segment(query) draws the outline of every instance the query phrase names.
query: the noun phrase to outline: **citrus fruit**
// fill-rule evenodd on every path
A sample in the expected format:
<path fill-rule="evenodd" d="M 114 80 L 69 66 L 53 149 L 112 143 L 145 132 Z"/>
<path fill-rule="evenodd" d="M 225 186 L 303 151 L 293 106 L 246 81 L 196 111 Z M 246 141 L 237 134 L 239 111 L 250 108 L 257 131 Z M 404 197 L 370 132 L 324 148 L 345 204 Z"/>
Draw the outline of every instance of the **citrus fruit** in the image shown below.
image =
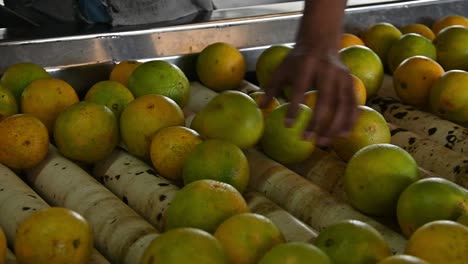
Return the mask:
<path fill-rule="evenodd" d="M 264 117 L 265 117 L 274 109 L 279 106 L 280 106 L 280 103 L 277 98 L 273 97 L 269 104 L 266 107 L 262 108 L 261 109 L 263 116 Z M 253 98 L 255 102 L 259 105 L 261 104 L 263 99 L 266 95 L 265 92 L 261 91 L 257 91 L 259 92 L 254 92 L 249 94 L 249 96 Z"/>
<path fill-rule="evenodd" d="M 399 29 L 393 25 L 389 23 L 383 22 L 372 24 L 367 30 L 362 33 L 362 39 L 367 47 L 371 48 L 379 57 L 384 65 L 386 65 L 387 55 L 391 47 L 402 35 Z"/>
<path fill-rule="evenodd" d="M 102 81 L 93 85 L 87 92 L 84 99 L 86 101 L 94 102 L 106 106 L 113 111 L 117 119 L 119 119 L 121 113 L 128 103 L 134 100 L 134 97 L 130 90 L 117 81 Z"/>
<path fill-rule="evenodd" d="M 299 107 L 297 117 L 292 127 L 286 127 L 284 121 L 289 103 L 286 103 L 273 110 L 265 120 L 265 129 L 260 142 L 263 152 L 273 159 L 283 164 L 290 164 L 300 162 L 309 157 L 315 148 L 315 142 L 303 139 L 302 134 L 312 116 L 312 110 L 305 105 L 299 103 Z"/>
<path fill-rule="evenodd" d="M 466 189 L 454 183 L 442 178 L 425 178 L 417 181 L 408 186 L 401 194 L 398 200 L 397 207 L 397 216 L 398 222 L 403 234 L 409 237 L 417 229 L 421 226 L 429 222 L 437 220 L 455 220 L 460 216 L 468 211 L 468 193 Z"/>
<path fill-rule="evenodd" d="M 149 94 L 156 94 L 163 95 L 170 98 L 176 102 L 180 107 L 184 107 L 188 101 L 190 94 L 190 86 L 189 81 L 183 71 L 176 65 L 166 61 L 160 60 L 154 60 L 143 63 L 134 70 L 128 79 L 128 87 L 135 97 L 138 97 Z"/>
<path fill-rule="evenodd" d="M 390 256 L 384 259 L 377 263 L 378 264 L 430 264 L 425 261 L 421 259 L 414 256 L 403 254 L 400 254 L 396 255 Z"/>
<path fill-rule="evenodd" d="M 468 227 L 468 212 L 463 214 L 459 217 L 458 216 L 457 222 L 464 225 Z"/>
<path fill-rule="evenodd" d="M 340 41 L 340 45 L 339 49 L 342 49 L 350 46 L 359 45 L 364 46 L 365 44 L 362 39 L 355 35 L 356 34 L 347 33 L 343 33 L 341 36 Z"/>
<path fill-rule="evenodd" d="M 438 79 L 434 82 L 429 95 L 429 102 L 431 111 L 440 116 L 446 119 L 457 122 L 464 122 L 468 121 L 468 72 L 459 70 L 451 70 L 446 72 Z"/>
<path fill-rule="evenodd" d="M 412 234 L 407 243 L 405 253 L 411 255 L 418 257 L 432 264 L 464 264 L 468 263 L 468 227 L 462 225 L 456 222 L 444 220 L 436 220 L 428 223 L 420 227 Z"/>
<path fill-rule="evenodd" d="M 468 19 L 465 17 L 461 15 L 448 15 L 436 21 L 432 24 L 432 29 L 435 35 L 436 35 L 442 30 L 448 27 L 458 25 L 468 27 Z"/>
<path fill-rule="evenodd" d="M 384 75 L 384 70 L 383 65 L 377 54 L 367 47 L 361 46 L 350 46 L 352 47 L 345 48 L 339 51 L 340 60 L 345 64 L 352 74 L 359 78 L 363 82 L 366 89 L 366 94 L 368 98 L 377 94 L 382 84 Z"/>
<path fill-rule="evenodd" d="M 0 81 L 2 86 L 12 92 L 18 102 L 20 102 L 22 92 L 33 80 L 52 77 L 45 70 L 45 69 L 38 65 L 33 63 L 17 63 L 9 66 L 3 74 Z"/>
<path fill-rule="evenodd" d="M 246 62 L 242 54 L 238 49 L 227 43 L 221 42 L 216 42 L 205 47 L 198 55 L 196 61 L 196 72 L 201 82 L 208 87 L 218 92 L 228 90 L 233 90 L 238 88 L 243 80 L 246 72 Z"/>
<path fill-rule="evenodd" d="M 332 147 L 339 157 L 345 161 L 348 161 L 356 152 L 364 147 L 374 144 L 383 143 L 391 143 L 391 137 L 390 130 L 384 117 L 378 111 L 366 106 L 358 106 L 358 117 L 349 135 L 342 137 L 335 137 L 332 142 Z"/>
<path fill-rule="evenodd" d="M 318 90 L 311 90 L 304 93 L 303 101 L 303 104 L 307 106 L 311 109 L 313 110 L 315 107 L 317 100 L 318 94 Z"/>
<path fill-rule="evenodd" d="M 318 264 L 330 264 L 332 263 L 330 259 L 324 252 L 314 245 L 309 243 L 301 242 L 289 242 L 280 244 L 274 247 L 263 256 L 258 264 L 285 264 L 283 263 L 292 264 L 307 264 L 311 263 Z"/>
<path fill-rule="evenodd" d="M 119 63 L 115 65 L 114 65 L 109 76 L 109 80 L 118 82 L 125 86 L 126 88 L 128 85 L 128 79 L 133 72 L 138 66 L 142 64 L 141 62 L 135 61 L 123 61 Z"/>
<path fill-rule="evenodd" d="M 149 94 L 137 98 L 127 105 L 122 112 L 120 118 L 120 131 L 122 139 L 128 149 L 129 153 L 145 160 L 150 160 L 150 149 L 151 141 L 156 132 L 163 128 L 171 126 L 182 126 L 185 124 L 184 117 L 182 110 L 173 100 L 163 95 Z"/>
<path fill-rule="evenodd" d="M 21 98 L 21 112 L 33 115 L 43 122 L 51 135 L 53 132 L 55 121 L 58 115 L 67 108 L 72 105 L 79 102 L 78 96 L 75 90 L 66 82 L 60 79 L 52 78 L 45 79 L 40 79 L 32 81 L 23 92 Z"/>
<path fill-rule="evenodd" d="M 274 72 L 284 59 L 289 53 L 292 49 L 291 47 L 283 45 L 273 45 L 263 51 L 258 58 L 255 66 L 255 70 L 257 80 L 261 88 L 265 88 L 272 76 Z"/>
<path fill-rule="evenodd" d="M 357 220 L 345 220 L 329 225 L 322 230 L 314 242 L 315 245 L 330 257 L 332 263 L 340 264 L 375 263 L 391 255 L 391 252 L 389 247 L 381 234 L 368 224 Z"/>
<path fill-rule="evenodd" d="M 193 228 L 176 228 L 165 232 L 156 237 L 148 246 L 144 252 L 140 262 L 142 264 L 154 264 L 158 263 L 171 264 L 192 263 L 215 264 L 229 264 L 228 260 L 222 247 L 218 240 L 212 235 L 202 230 Z"/>
<path fill-rule="evenodd" d="M 345 170 L 344 185 L 348 200 L 354 207 L 368 215 L 383 216 L 393 216 L 396 212 L 396 207 L 399 196 L 404 189 L 412 183 L 418 180 L 419 173 L 417 164 L 413 157 L 403 149 L 397 146 L 390 144 L 374 144 L 365 147 L 356 152 L 348 162 Z"/>
<path fill-rule="evenodd" d="M 61 154 L 69 159 L 86 163 L 93 163 L 101 160 L 110 155 L 119 142 L 119 131 L 117 121 L 111 110 L 105 106 L 90 102 L 83 101 L 70 106 L 59 114 L 55 122 L 54 133 L 54 137 L 56 145 Z"/>
<path fill-rule="evenodd" d="M 184 186 L 174 197 L 165 213 L 165 230 L 181 227 L 188 227 L 199 228 L 213 234 L 217 227 L 228 218 L 236 214 L 248 212 L 249 210 L 245 200 L 242 196 L 235 188 L 228 184 L 210 179 L 205 179 L 192 182 Z"/>
<path fill-rule="evenodd" d="M 427 38 L 432 41 L 433 39 L 434 41 L 435 36 L 434 32 L 427 26 L 423 24 L 418 23 L 414 23 L 412 24 L 408 24 L 400 28 L 400 30 L 402 34 L 413 33 L 419 34 Z"/>
<path fill-rule="evenodd" d="M 434 42 L 437 52 L 437 58 L 438 62 L 442 65 L 445 70 L 449 70 L 456 69 L 468 71 L 468 27 L 457 26 L 453 26 L 445 29 L 440 32 L 435 39 Z"/>
<path fill-rule="evenodd" d="M 150 155 L 153 166 L 161 176 L 177 182 L 182 179 L 182 170 L 184 162 L 195 147 L 197 145 L 203 141 L 197 132 L 189 128 L 182 126 L 170 126 L 161 129 L 155 134 L 151 141 L 150 150 Z"/>
<path fill-rule="evenodd" d="M 210 179 L 226 183 L 231 185 L 241 193 L 243 193 L 247 186 L 249 179 L 249 166 L 247 158 L 239 147 L 234 144 L 224 140 L 213 139 L 209 139 L 197 145 L 193 149 L 188 155 L 183 165 L 182 170 L 184 184 L 187 184 L 197 180 L 206 179 Z"/>
<path fill-rule="evenodd" d="M 2 228 L 0 226 L 0 264 L 4 264 L 5 263 L 7 247 L 7 240 Z"/>
<path fill-rule="evenodd" d="M 264 124 L 262 112 L 254 100 L 244 93 L 237 91 L 224 91 L 216 96 L 204 107 L 196 114 L 191 124 L 191 128 L 195 129 L 204 139 L 220 139 L 229 141 L 244 149 L 254 146 L 260 138 L 263 132 Z"/>
<path fill-rule="evenodd" d="M 22 263 L 27 264 L 32 263 L 36 264 L 75 263 L 80 264 L 89 262 L 90 256 L 93 250 L 93 234 L 92 229 L 87 220 L 77 213 L 66 208 L 52 207 L 33 212 L 20 224 L 17 231 L 14 245 L 14 249 L 18 263 Z"/>
<path fill-rule="evenodd" d="M 392 77 L 394 89 L 397 95 L 403 103 L 423 109 L 429 104 L 429 96 L 432 85 L 444 73 L 444 69 L 435 61 L 427 57 L 421 56 L 413 56 L 403 61 L 395 70 Z"/>
<path fill-rule="evenodd" d="M 0 121 L 4 118 L 18 113 L 18 105 L 16 99 L 11 91 L 7 89 L 0 86 Z"/>
<path fill-rule="evenodd" d="M 388 52 L 387 62 L 388 68 L 392 74 L 401 62 L 410 57 L 418 55 L 425 56 L 433 60 L 437 60 L 437 54 L 436 49 L 434 45 L 431 40 L 418 34 L 412 33 L 402 35 L 396 42 L 395 41 Z"/>
<path fill-rule="evenodd" d="M 0 163 L 1 163 L 13 169 L 24 169 L 33 167 L 39 164 L 47 155 L 49 146 L 49 134 L 46 127 L 44 125 L 40 120 L 33 116 L 28 114 L 14 114 L 0 121 L 0 150 Z"/>
<path fill-rule="evenodd" d="M 272 248 L 277 245 L 285 242 L 285 240 L 282 233 L 272 221 L 264 216 L 253 213 L 240 213 L 232 216 L 221 223 L 216 230 L 214 235 L 222 245 L 231 263 L 257 264 L 261 257 Z"/>

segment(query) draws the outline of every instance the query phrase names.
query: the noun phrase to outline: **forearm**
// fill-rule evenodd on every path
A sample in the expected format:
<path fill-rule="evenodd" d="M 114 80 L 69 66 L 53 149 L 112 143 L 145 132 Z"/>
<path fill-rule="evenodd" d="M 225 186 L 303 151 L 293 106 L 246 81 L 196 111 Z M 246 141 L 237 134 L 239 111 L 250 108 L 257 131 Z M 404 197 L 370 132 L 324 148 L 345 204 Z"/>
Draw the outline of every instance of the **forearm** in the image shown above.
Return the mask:
<path fill-rule="evenodd" d="M 297 39 L 297 43 L 313 48 L 317 48 L 321 50 L 337 50 L 339 41 L 339 37 L 342 31 L 344 12 L 346 5 L 346 0 L 305 0 L 304 14 L 300 24 Z"/>

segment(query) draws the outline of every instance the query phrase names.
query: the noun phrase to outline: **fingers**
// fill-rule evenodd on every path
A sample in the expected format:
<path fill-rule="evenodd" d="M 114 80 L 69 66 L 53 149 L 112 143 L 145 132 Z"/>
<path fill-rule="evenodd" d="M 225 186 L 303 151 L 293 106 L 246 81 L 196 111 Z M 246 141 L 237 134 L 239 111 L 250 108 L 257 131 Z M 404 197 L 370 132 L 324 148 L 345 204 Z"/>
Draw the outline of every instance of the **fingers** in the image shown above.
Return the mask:
<path fill-rule="evenodd" d="M 277 97 L 285 86 L 287 85 L 288 81 L 288 73 L 285 69 L 284 71 L 285 65 L 284 67 L 285 63 L 284 61 L 273 73 L 269 82 L 265 88 L 265 95 L 262 100 L 260 104 L 260 108 L 264 108 L 268 106 L 268 105 L 274 97 Z"/>
<path fill-rule="evenodd" d="M 303 102 L 304 94 L 310 87 L 311 82 L 313 78 L 313 74 L 315 65 L 313 64 L 307 64 L 302 70 L 302 74 L 297 75 L 292 87 L 291 86 L 292 92 L 289 105 L 286 114 L 285 123 L 286 127 L 291 127 L 294 123 L 295 118 L 296 120 L 299 104 Z"/>
<path fill-rule="evenodd" d="M 336 86 L 336 93 L 337 103 L 334 117 L 330 125 L 328 133 L 332 136 L 345 136 L 351 129 L 354 122 L 357 110 L 355 95 L 352 78 L 347 74 L 342 74 L 342 78 L 337 79 Z"/>

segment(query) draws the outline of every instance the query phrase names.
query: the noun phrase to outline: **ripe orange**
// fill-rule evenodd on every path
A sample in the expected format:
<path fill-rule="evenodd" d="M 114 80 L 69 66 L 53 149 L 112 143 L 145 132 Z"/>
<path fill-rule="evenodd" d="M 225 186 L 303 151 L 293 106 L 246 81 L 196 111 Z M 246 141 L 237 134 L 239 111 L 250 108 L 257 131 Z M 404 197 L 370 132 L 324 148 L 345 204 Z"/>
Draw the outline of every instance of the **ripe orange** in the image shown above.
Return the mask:
<path fill-rule="evenodd" d="M 48 78 L 46 79 L 40 79 L 32 81 L 23 92 L 21 98 L 21 109 L 22 113 L 30 114 L 36 117 L 43 122 L 52 136 L 52 134 L 54 129 L 55 121 L 58 115 L 67 108 L 72 105 L 79 102 L 78 96 L 75 90 L 66 82 L 60 79 L 52 78 Z"/>
<path fill-rule="evenodd" d="M 5 118 L 14 114 L 18 114 L 18 104 L 12 92 L 9 90 L 0 86 L 0 121 Z"/>
<path fill-rule="evenodd" d="M 403 254 L 399 254 L 391 256 L 390 256 L 384 259 L 377 263 L 378 264 L 430 264 L 425 261 L 417 257 L 409 255 Z"/>
<path fill-rule="evenodd" d="M 366 97 L 369 98 L 377 94 L 382 85 L 384 74 L 384 70 L 383 65 L 377 54 L 368 47 L 360 46 L 352 46 L 347 48 L 340 50 L 339 54 L 340 58 L 350 71 L 354 75 L 360 79 L 363 82 L 366 89 Z"/>
<path fill-rule="evenodd" d="M 105 106 L 91 102 L 83 101 L 69 107 L 59 114 L 55 122 L 54 133 L 55 144 L 62 155 L 70 159 L 87 163 L 93 163 L 103 159 L 110 155 L 119 142 L 119 131 L 117 121 L 112 111 Z"/>
<path fill-rule="evenodd" d="M 436 49 L 432 41 L 418 34 L 413 33 L 409 33 L 404 35 L 393 44 L 388 52 L 387 62 L 390 72 L 393 73 L 400 63 L 406 59 L 410 57 L 418 55 L 425 56 L 433 60 L 437 60 L 437 54 Z"/>
<path fill-rule="evenodd" d="M 4 264 L 6 259 L 7 244 L 7 240 L 2 228 L 0 226 L 0 264 Z"/>
<path fill-rule="evenodd" d="M 396 69 L 393 74 L 392 81 L 393 79 L 393 86 L 397 95 L 403 103 L 420 108 L 424 108 L 428 105 L 430 92 L 433 83 L 444 73 L 444 69 L 436 61 L 424 56 L 413 56 L 403 61 Z"/>
<path fill-rule="evenodd" d="M 3 74 L 0 81 L 3 87 L 10 90 L 13 94 L 18 102 L 20 101 L 21 95 L 24 90 L 33 80 L 45 78 L 50 78 L 51 76 L 46 72 L 44 68 L 36 64 L 32 63 L 17 63 L 9 66 Z"/>
<path fill-rule="evenodd" d="M 282 45 L 273 45 L 263 51 L 258 58 L 256 64 L 256 77 L 260 87 L 265 88 L 271 78 L 273 73 L 280 64 L 289 53 L 292 48 L 288 46 Z"/>
<path fill-rule="evenodd" d="M 185 106 L 188 101 L 190 94 L 190 86 L 189 81 L 182 70 L 176 65 L 166 61 L 160 60 L 152 60 L 144 63 L 138 66 L 132 73 L 128 79 L 128 88 L 136 98 L 143 96 L 143 95 L 154 94 L 162 95 L 170 98 L 176 102 L 181 108 Z"/>
<path fill-rule="evenodd" d="M 247 95 L 239 91 L 232 91 L 225 91 L 217 95 L 204 107 L 198 112 L 192 121 L 191 127 L 199 133 L 205 139 L 220 139 L 228 141 L 238 146 L 243 149 L 254 146 L 259 140 L 262 135 L 264 127 L 264 122 L 262 113 L 255 101 Z"/>
<path fill-rule="evenodd" d="M 453 26 L 446 28 L 439 33 L 434 41 L 435 46 L 437 51 L 437 60 L 442 66 L 445 70 L 449 70 L 456 69 L 468 71 L 468 27 L 456 26 Z"/>
<path fill-rule="evenodd" d="M 145 250 L 140 262 L 142 264 L 154 264 L 156 263 L 167 264 L 198 263 L 209 264 L 227 264 L 229 263 L 225 253 L 219 241 L 212 235 L 202 230 L 193 228 L 177 228 L 165 232 L 156 237 L 148 246 Z"/>
<path fill-rule="evenodd" d="M 196 72 L 201 82 L 208 87 L 218 92 L 228 90 L 233 90 L 238 88 L 243 80 L 246 72 L 246 62 L 241 52 L 233 46 L 227 43 L 222 42 L 218 42 L 209 45 L 202 50 L 198 55 L 196 62 Z"/>
<path fill-rule="evenodd" d="M 391 47 L 402 35 L 399 29 L 393 25 L 385 22 L 382 22 L 371 25 L 368 29 L 364 31 L 362 35 L 362 39 L 367 47 L 371 48 L 379 57 L 384 65 L 386 65 L 387 55 Z"/>
<path fill-rule="evenodd" d="M 450 26 L 458 25 L 466 27 L 468 27 L 468 19 L 465 17 L 461 15 L 449 15 L 440 19 L 433 23 L 432 28 L 433 31 L 436 36 L 440 31 Z"/>
<path fill-rule="evenodd" d="M 261 215 L 253 213 L 242 213 L 240 214 L 234 215 L 224 221 L 219 225 L 214 234 L 223 247 L 231 263 L 257 264 L 261 257 L 272 248 L 277 245 L 285 242 L 283 235 L 276 225 L 269 219 Z"/>
<path fill-rule="evenodd" d="M 309 243 L 301 242 L 289 242 L 280 244 L 274 247 L 263 256 L 259 263 L 260 264 L 306 264 L 310 263 L 319 264 L 331 264 L 331 260 L 324 252 L 314 245 Z"/>
<path fill-rule="evenodd" d="M 184 115 L 181 108 L 171 99 L 165 96 L 153 94 L 149 94 L 137 98 L 128 104 L 121 113 L 120 122 L 120 133 L 123 141 L 128 149 L 129 153 L 147 161 L 150 160 L 150 147 L 153 137 L 158 130 L 170 126 L 182 126 L 185 124 Z"/>
<path fill-rule="evenodd" d="M 47 155 L 49 146 L 49 134 L 46 127 L 40 120 L 33 116 L 28 114 L 15 114 L 0 121 L 0 163 L 1 163 L 13 169 L 22 169 L 34 167 L 40 163 Z"/>
<path fill-rule="evenodd" d="M 200 144 L 202 140 L 197 132 L 189 128 L 181 126 L 168 126 L 170 127 L 163 128 L 156 132 L 156 133 L 151 141 L 150 150 L 150 155 L 153 166 L 161 176 L 177 182 L 182 179 L 182 169 L 185 162 L 190 153 L 192 152 L 196 145 Z"/>
<path fill-rule="evenodd" d="M 434 40 L 435 36 L 434 32 L 427 26 L 423 24 L 418 23 L 414 23 L 412 24 L 408 24 L 399 29 L 400 30 L 402 34 L 413 33 L 419 34 L 431 40 L 431 41 Z"/>
<path fill-rule="evenodd" d="M 94 102 L 106 106 L 112 110 L 118 120 L 119 120 L 121 113 L 128 103 L 134 100 L 134 96 L 128 88 L 124 86 L 120 83 L 115 81 L 102 81 L 93 85 L 87 92 L 84 99 L 86 101 Z"/>
<path fill-rule="evenodd" d="M 33 213 L 24 220 L 19 226 L 16 235 L 14 246 L 16 256 L 19 263 L 30 264 L 28 263 L 41 264 L 45 263 L 52 264 L 66 263 L 75 264 L 88 263 L 91 254 L 93 250 L 93 234 L 92 229 L 87 220 L 77 213 L 65 208 L 53 207 L 40 210 Z"/>
<path fill-rule="evenodd" d="M 354 34 L 348 33 L 343 33 L 341 36 L 339 49 L 342 49 L 350 46 L 359 45 L 363 46 L 365 45 L 361 38 L 360 38 Z"/>
<path fill-rule="evenodd" d="M 231 185 L 241 193 L 243 193 L 246 188 L 249 181 L 249 166 L 247 158 L 239 147 L 234 144 L 224 140 L 213 139 L 209 139 L 197 145 L 193 149 L 187 156 L 182 168 L 184 184 L 188 184 L 194 181 L 205 179 L 210 179 L 226 183 Z"/>
<path fill-rule="evenodd" d="M 264 118 L 274 109 L 279 106 L 280 106 L 280 103 L 277 98 L 273 97 L 269 104 L 265 107 L 261 109 L 262 113 Z M 258 105 L 261 103 L 265 95 L 265 92 L 261 91 L 257 91 L 259 92 L 254 92 L 249 94 L 249 96 L 253 98 L 257 104 Z"/>
<path fill-rule="evenodd" d="M 228 184 L 213 180 L 207 179 L 192 182 L 184 186 L 174 197 L 165 213 L 165 224 L 164 229 L 167 230 L 182 227 L 191 227 L 201 229 L 210 233 L 214 233 L 218 226 L 227 219 L 236 214 L 248 212 L 249 210 L 245 200 L 242 196 L 235 188 Z"/>
<path fill-rule="evenodd" d="M 133 72 L 138 66 L 142 64 L 141 62 L 135 61 L 123 61 L 113 66 L 109 78 L 109 80 L 118 82 L 125 86 L 126 88 L 128 85 L 128 79 Z"/>

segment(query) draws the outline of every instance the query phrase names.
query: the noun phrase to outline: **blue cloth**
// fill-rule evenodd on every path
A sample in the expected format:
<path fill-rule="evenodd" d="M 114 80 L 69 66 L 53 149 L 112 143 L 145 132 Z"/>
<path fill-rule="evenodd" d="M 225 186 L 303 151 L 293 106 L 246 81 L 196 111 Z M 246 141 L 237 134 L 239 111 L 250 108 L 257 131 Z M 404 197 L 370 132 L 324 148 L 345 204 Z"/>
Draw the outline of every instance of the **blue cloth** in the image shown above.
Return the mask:
<path fill-rule="evenodd" d="M 79 7 L 81 15 L 88 23 L 110 23 L 112 20 L 108 12 L 107 7 L 103 1 L 101 0 L 78 0 Z"/>

